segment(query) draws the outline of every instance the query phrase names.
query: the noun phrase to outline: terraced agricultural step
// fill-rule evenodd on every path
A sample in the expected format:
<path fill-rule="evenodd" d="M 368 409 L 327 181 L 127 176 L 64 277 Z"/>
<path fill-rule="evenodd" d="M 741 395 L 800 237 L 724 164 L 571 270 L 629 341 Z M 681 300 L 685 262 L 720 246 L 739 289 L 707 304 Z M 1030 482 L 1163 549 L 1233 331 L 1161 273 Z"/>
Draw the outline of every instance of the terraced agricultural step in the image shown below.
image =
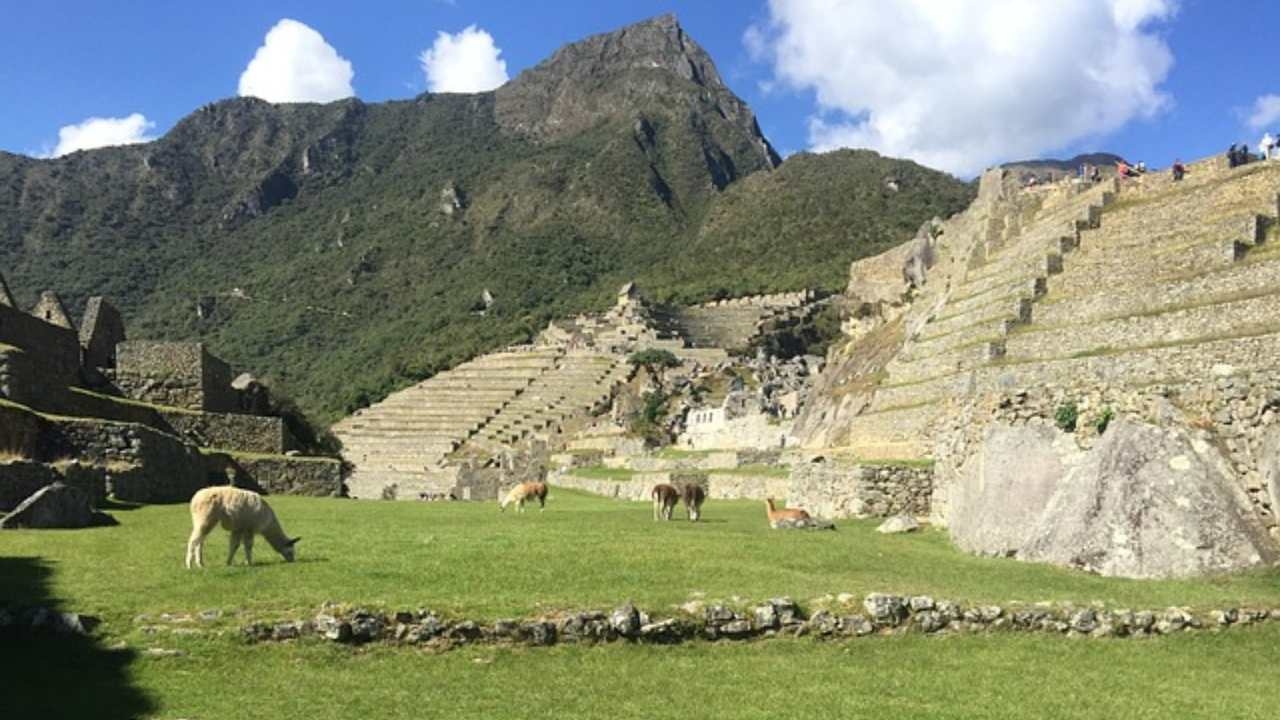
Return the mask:
<path fill-rule="evenodd" d="M 1049 296 L 1035 306 L 1036 324 L 1055 325 L 1096 322 L 1101 320 L 1144 313 L 1153 313 L 1165 308 L 1181 306 L 1190 303 L 1204 303 L 1228 299 L 1261 289 L 1280 288 L 1280 256 L 1259 262 L 1237 263 L 1211 271 L 1202 272 L 1189 277 L 1146 284 L 1109 287 L 1103 292 L 1086 292 L 1072 296 Z"/>
<path fill-rule="evenodd" d="M 1123 285 L 1147 284 L 1193 272 L 1229 267 L 1243 257 L 1245 247 L 1233 240 L 1217 240 L 1184 247 L 1171 247 L 1153 253 L 1146 262 L 1136 262 L 1131 258 L 1112 256 L 1097 259 L 1081 256 L 1070 266 L 1069 271 L 1052 279 L 1049 285 L 1050 291 L 1066 294 L 1079 294 L 1096 288 L 1100 282 Z"/>
<path fill-rule="evenodd" d="M 1034 326 L 1028 331 L 1012 334 L 1006 341 L 1006 359 L 1011 362 L 1048 356 L 1058 357 L 1162 344 L 1195 341 L 1199 339 L 1229 336 L 1242 331 L 1270 326 L 1280 330 L 1280 286 L 1271 293 L 1253 298 L 1172 310 L 1166 313 L 1142 315 L 1083 324 L 1038 328 Z"/>

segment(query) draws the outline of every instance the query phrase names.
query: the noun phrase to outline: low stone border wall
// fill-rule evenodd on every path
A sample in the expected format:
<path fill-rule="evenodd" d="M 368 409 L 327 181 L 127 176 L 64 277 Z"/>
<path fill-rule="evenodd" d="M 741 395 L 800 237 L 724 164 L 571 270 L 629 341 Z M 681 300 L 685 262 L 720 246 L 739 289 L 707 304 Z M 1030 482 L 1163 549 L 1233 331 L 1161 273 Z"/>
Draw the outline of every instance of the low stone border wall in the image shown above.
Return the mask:
<path fill-rule="evenodd" d="M 699 471 L 680 471 L 682 472 L 640 473 L 632 478 L 619 480 L 586 478 L 566 473 L 553 474 L 548 481 L 554 486 L 564 487 L 622 500 L 639 501 L 649 501 L 652 488 L 658 483 L 680 484 L 691 482 L 700 484 L 707 488 L 708 498 L 713 500 L 734 499 L 762 500 L 767 497 L 782 499 L 788 497 L 790 480 L 784 477 Z"/>
<path fill-rule="evenodd" d="M 470 620 L 447 620 L 428 610 L 384 612 L 327 605 L 312 619 L 244 625 L 242 633 L 250 641 L 263 642 L 315 637 L 344 644 L 379 643 L 434 646 L 442 649 L 471 644 L 518 644 L 545 646 L 563 643 L 633 642 L 663 644 L 697 641 L 742 640 L 775 637 L 853 638 L 880 635 L 1022 632 L 1097 638 L 1133 638 L 1217 629 L 1280 620 L 1280 609 L 1225 608 L 1198 614 L 1188 609 L 1134 610 L 1046 603 L 1031 605 L 970 605 L 927 597 L 872 593 L 856 605 L 853 597 L 806 615 L 793 600 L 783 597 L 735 608 L 719 604 L 686 603 L 679 614 L 659 618 L 628 603 L 608 611 L 572 612 L 526 620 L 502 619 L 489 623 Z"/>
<path fill-rule="evenodd" d="M 234 477 L 234 484 L 270 495 L 294 495 L 324 497 L 337 497 L 346 495 L 340 460 L 319 457 L 247 455 L 213 451 L 204 455 L 206 470 L 212 484 L 225 483 L 227 478 Z"/>

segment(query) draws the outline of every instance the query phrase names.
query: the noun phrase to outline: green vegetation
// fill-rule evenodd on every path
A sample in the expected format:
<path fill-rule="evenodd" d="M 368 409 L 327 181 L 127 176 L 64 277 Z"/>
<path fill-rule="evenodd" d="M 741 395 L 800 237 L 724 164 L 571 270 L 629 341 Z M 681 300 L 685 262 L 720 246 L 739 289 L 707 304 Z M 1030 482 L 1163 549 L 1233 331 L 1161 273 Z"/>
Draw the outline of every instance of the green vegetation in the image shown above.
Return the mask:
<path fill-rule="evenodd" d="M 1003 717 L 1010 715 L 1093 718 L 1121 712 L 1134 717 L 1268 717 L 1271 682 L 1269 667 L 1280 630 L 1271 626 L 1139 641 L 1074 641 L 1052 636 L 1005 635 L 876 639 L 824 644 L 810 639 L 669 647 L 470 648 L 435 656 L 404 648 L 332 646 L 315 641 L 245 646 L 235 628 L 257 619 L 311 616 L 325 600 L 395 609 L 428 607 L 448 615 L 487 619 L 532 615 L 560 608 L 606 608 L 627 599 L 661 612 L 702 592 L 707 599 L 791 595 L 805 604 L 825 593 L 891 591 L 990 602 L 1068 600 L 1134 607 L 1280 605 L 1280 574 L 1273 570 L 1199 581 L 1143 582 L 1109 579 L 1038 565 L 961 554 L 940 531 L 885 537 L 874 532 L 876 521 L 842 522 L 837 533 L 784 533 L 768 530 L 757 503 L 710 501 L 704 523 L 652 523 L 648 504 L 616 502 L 554 488 L 546 512 L 499 515 L 490 503 L 385 503 L 285 497 L 271 499 L 288 532 L 304 536 L 297 563 L 285 564 L 263 545 L 256 568 L 220 566 L 228 536 L 219 529 L 209 542 L 206 571 L 185 571 L 180 564 L 190 520 L 184 505 L 116 509 L 119 526 L 76 531 L 8 531 L 0 536 L 0 604 L 43 601 L 103 617 L 97 642 L 46 639 L 0 643 L 0 660 L 8 670 L 5 712 L 14 717 L 240 717 L 249 718 L 444 717 L 778 717 L 858 716 Z M 194 613 L 223 610 L 219 621 L 169 625 L 185 632 L 213 629 L 226 634 L 146 633 L 162 613 Z M 674 676 L 713 678 L 691 693 L 663 692 Z M 1162 677 L 1173 666 L 1198 681 L 1165 684 L 1156 693 L 1143 678 Z M 144 657 L 147 647 L 182 651 L 179 657 Z M 76 679 L 77 693 L 59 692 L 68 674 Z"/>
<path fill-rule="evenodd" d="M 1109 406 L 1105 406 L 1099 415 L 1095 420 L 1093 425 L 1098 435 L 1103 435 L 1115 416 L 1114 410 Z"/>
<path fill-rule="evenodd" d="M 76 531 L 8 531 L 0 536 L 0 558 L 38 558 L 52 573 L 47 590 L 71 608 L 104 616 L 110 633 L 124 633 L 138 613 L 193 612 L 213 608 L 244 613 L 242 617 L 278 617 L 312 613 L 325 601 L 364 603 L 389 609 L 426 606 L 448 614 L 487 618 L 527 615 L 553 608 L 604 608 L 627 598 L 656 610 L 686 601 L 692 592 L 705 592 L 709 598 L 791 596 L 802 602 L 829 593 L 886 591 L 929 594 L 969 601 L 1097 600 L 1120 606 L 1159 608 L 1184 604 L 1205 608 L 1224 603 L 1280 607 L 1280 570 L 1271 570 L 1200 581 L 1139 582 L 1105 578 L 1034 564 L 965 555 L 954 548 L 942 531 L 900 536 L 879 536 L 875 520 L 842 522 L 834 534 L 781 533 L 767 529 L 759 503 L 711 500 L 705 508 L 707 522 L 653 526 L 647 504 L 619 502 L 554 488 L 545 513 L 499 514 L 492 503 L 387 503 L 278 496 L 270 500 L 288 533 L 303 536 L 297 564 L 285 564 L 265 546 L 259 548 L 259 567 L 221 567 L 228 536 L 220 530 L 208 541 L 206 571 L 188 572 L 182 568 L 183 547 L 191 525 L 185 505 L 151 506 L 114 511 L 120 526 Z M 0 595 L 11 601 L 25 601 L 23 582 L 0 572 Z"/>
<path fill-rule="evenodd" d="M 636 471 L 626 468 L 614 468 L 602 466 L 585 466 L 583 467 L 576 467 L 569 470 L 569 474 L 574 476 L 588 479 L 611 480 L 630 480 L 636 475 Z"/>
<path fill-rule="evenodd" d="M 628 357 L 628 361 L 631 365 L 644 368 L 655 375 L 666 369 L 677 367 L 681 366 L 681 360 L 668 350 L 650 348 L 633 353 Z"/>
<path fill-rule="evenodd" d="M 495 124 L 493 95 L 427 95 L 404 102 L 273 105 L 245 98 L 219 102 L 195 112 L 154 144 L 94 150 L 44 162 L 0 153 L 0 264 L 23 305 L 45 288 L 57 289 L 77 315 L 90 295 L 105 294 L 122 307 L 132 337 L 202 340 L 238 368 L 249 369 L 323 423 L 485 351 L 533 337 L 552 318 L 607 308 L 618 286 L 633 278 L 655 301 L 684 303 L 746 293 L 843 288 L 849 262 L 909 238 L 922 220 L 963 209 L 974 189 L 948 175 L 865 151 L 795 156 L 774 171 L 764 169 L 756 141 L 728 130 L 713 110 L 645 92 L 645 108 L 622 109 L 581 132 L 535 144 Z M 441 211 L 441 192 L 455 187 L 464 205 L 450 216 Z M 650 119 L 652 146 L 635 142 L 636 116 Z M 495 295 L 494 305 L 480 312 L 476 306 L 485 288 Z M 707 151 L 731 161 L 733 173 L 708 159 Z M 885 176 L 898 177 L 902 191 L 884 190 Z"/>
<path fill-rule="evenodd" d="M 1058 406 L 1055 412 L 1055 423 L 1058 428 L 1066 432 L 1074 432 L 1077 426 L 1079 414 L 1078 407 L 1074 401 L 1068 401 Z"/>
<path fill-rule="evenodd" d="M 745 353 L 749 356 L 754 356 L 759 349 L 764 349 L 768 354 L 781 358 L 787 359 L 802 355 L 813 355 L 824 357 L 831 344 L 844 336 L 841 331 L 842 321 L 842 311 L 839 305 L 829 302 L 810 315 L 795 323 L 775 331 L 757 336 Z"/>
<path fill-rule="evenodd" d="M 311 642 L 246 647 L 233 640 L 175 637 L 147 642 L 188 653 L 174 658 L 131 657 L 131 650 L 71 654 L 58 642 L 19 643 L 0 649 L 0 658 L 11 657 L 6 709 L 14 717 L 50 718 L 124 717 L 346 720 L 354 716 L 383 719 L 604 718 L 628 719 L 902 717 L 954 720 L 981 718 L 1037 717 L 1073 720 L 1120 717 L 1138 720 L 1209 717 L 1219 720 L 1260 720 L 1274 715 L 1274 657 L 1280 629 L 1268 627 L 1140 641 L 1101 642 L 1009 635 L 984 637 L 865 639 L 842 644 L 808 640 L 715 645 L 566 647 L 547 649 L 481 648 L 435 655 L 378 647 L 358 651 Z M 127 663 L 118 682 L 104 682 L 103 666 Z M 75 671 L 77 693 L 66 692 L 65 676 Z M 677 692 L 673 678 L 687 679 Z"/>
<path fill-rule="evenodd" d="M 648 447 L 659 447 L 667 445 L 672 441 L 671 433 L 667 430 L 666 422 L 669 411 L 670 397 L 662 388 L 643 393 L 640 411 L 634 414 L 628 421 L 628 431 L 631 435 L 644 439 Z"/>

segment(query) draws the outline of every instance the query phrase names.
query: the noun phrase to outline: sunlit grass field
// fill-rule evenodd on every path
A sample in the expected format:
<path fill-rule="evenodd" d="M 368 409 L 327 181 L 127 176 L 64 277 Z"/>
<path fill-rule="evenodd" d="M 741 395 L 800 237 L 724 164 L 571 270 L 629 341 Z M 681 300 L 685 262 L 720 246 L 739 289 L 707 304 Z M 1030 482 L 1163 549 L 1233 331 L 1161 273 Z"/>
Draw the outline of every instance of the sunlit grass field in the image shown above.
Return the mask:
<path fill-rule="evenodd" d="M 31 640 L 0 647 L 0 660 L 20 691 L 9 695 L 6 717 L 320 718 L 375 717 L 1153 717 L 1264 717 L 1280 673 L 1280 628 L 1264 627 L 1144 640 L 1075 640 L 1053 636 L 900 637 L 825 643 L 808 639 L 657 647 L 466 648 L 435 656 L 415 648 L 331 646 L 315 640 L 250 646 L 234 631 L 249 620 L 311 617 L 325 601 L 398 609 L 430 608 L 443 615 L 483 620 L 569 609 L 607 609 L 627 599 L 658 614 L 690 599 L 793 597 L 803 605 L 827 594 L 882 591 L 977 602 L 1067 600 L 1136 608 L 1280 606 L 1280 572 L 1266 571 L 1197 581 L 1143 582 L 1107 579 L 1045 566 L 964 555 L 939 531 L 893 536 L 877 535 L 874 521 L 841 522 L 836 532 L 769 531 L 761 504 L 709 501 L 703 523 L 653 523 L 649 507 L 553 489 L 546 512 L 500 513 L 492 503 L 398 503 L 279 497 L 270 498 L 288 534 L 302 536 L 298 563 L 286 564 L 259 539 L 256 567 L 224 566 L 228 535 L 218 529 L 208 542 L 204 571 L 181 567 L 190 520 L 183 505 L 116 509 L 119 526 L 75 531 L 7 531 L 0 534 L 0 604 L 43 602 L 104 618 L 94 642 Z M 219 609 L 223 619 L 199 626 L 225 634 L 147 634 L 143 618 Z M 78 677 L 79 693 L 58 692 L 59 677 Z M 171 658 L 139 654 L 155 646 L 185 653 Z"/>

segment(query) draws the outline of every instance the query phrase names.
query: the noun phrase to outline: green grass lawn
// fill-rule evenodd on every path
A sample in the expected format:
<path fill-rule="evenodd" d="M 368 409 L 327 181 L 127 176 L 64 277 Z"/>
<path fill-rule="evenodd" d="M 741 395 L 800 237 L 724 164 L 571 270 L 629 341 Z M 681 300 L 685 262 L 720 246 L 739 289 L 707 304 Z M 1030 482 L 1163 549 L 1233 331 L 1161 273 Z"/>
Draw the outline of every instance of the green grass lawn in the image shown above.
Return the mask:
<path fill-rule="evenodd" d="M 757 502 L 709 502 L 703 523 L 653 523 L 647 503 L 618 503 L 554 488 L 545 513 L 499 514 L 494 503 L 389 503 L 282 497 L 271 499 L 288 533 L 303 536 L 297 564 L 285 564 L 259 540 L 259 566 L 225 568 L 226 532 L 214 531 L 201 572 L 181 568 L 189 521 L 185 505 L 116 510 L 120 526 L 76 531 L 7 531 L 0 534 L 0 603 L 49 601 L 105 619 L 97 639 L 0 644 L 0 663 L 17 692 L 0 715 L 13 717 L 102 717 L 437 717 L 1007 717 L 1262 717 L 1280 672 L 1273 667 L 1280 628 L 1268 627 L 1145 640 L 1110 641 L 1015 635 L 879 638 L 827 644 L 805 639 L 726 645 L 567 647 L 548 649 L 467 648 L 437 656 L 412 648 L 329 646 L 316 641 L 248 646 L 234 630 L 251 619 L 312 616 L 325 600 L 394 608 L 425 608 L 476 619 L 531 615 L 552 609 L 607 608 L 628 599 L 659 613 L 701 592 L 708 599 L 790 595 L 802 603 L 829 593 L 926 593 L 962 601 L 1069 600 L 1135 607 L 1251 605 L 1280 606 L 1280 572 L 1266 571 L 1199 581 L 1143 582 L 1108 579 L 1043 566 L 964 555 L 939 531 L 897 536 L 877 535 L 874 521 L 841 523 L 837 532 L 771 532 Z M 134 616 L 195 612 L 222 609 L 224 619 L 201 627 L 228 630 L 226 636 L 148 634 Z M 149 646 L 183 650 L 183 657 L 145 657 L 136 652 Z M 76 677 L 78 694 L 56 693 L 60 677 Z"/>

